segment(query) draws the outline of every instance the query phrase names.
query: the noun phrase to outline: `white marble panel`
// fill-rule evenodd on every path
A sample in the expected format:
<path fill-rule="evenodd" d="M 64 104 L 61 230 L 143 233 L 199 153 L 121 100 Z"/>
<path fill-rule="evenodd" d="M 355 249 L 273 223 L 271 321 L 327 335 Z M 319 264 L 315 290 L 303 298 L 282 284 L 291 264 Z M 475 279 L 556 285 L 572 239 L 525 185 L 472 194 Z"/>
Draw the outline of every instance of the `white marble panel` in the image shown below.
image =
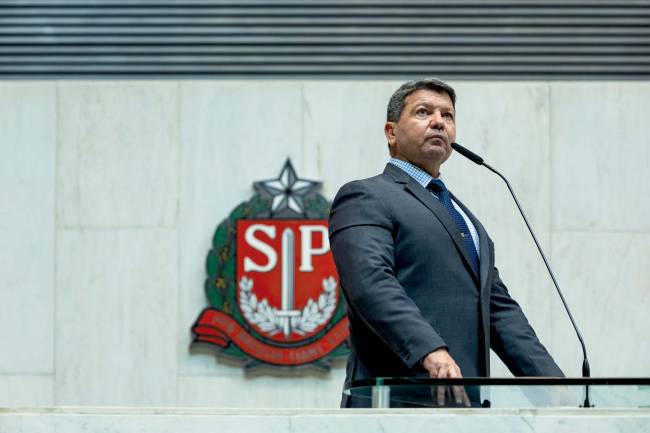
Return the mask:
<path fill-rule="evenodd" d="M 631 82 L 555 83 L 551 85 L 551 115 L 553 227 L 557 229 L 576 230 L 650 230 L 650 135 L 648 131 L 648 101 L 650 97 L 650 82 Z"/>
<path fill-rule="evenodd" d="M 56 353 L 56 405 L 175 405 L 176 381 L 177 321 L 177 235 L 175 231 L 158 229 L 136 230 L 80 230 L 60 229 L 57 233 Z"/>
<path fill-rule="evenodd" d="M 375 414 L 370 410 L 347 413 L 349 410 L 325 417 L 321 416 L 299 415 L 292 420 L 293 432 L 317 432 L 322 431 L 342 433 L 383 432 L 464 432 L 489 433 L 509 431 L 514 432 L 532 432 L 536 431 L 534 427 L 535 419 L 531 414 L 521 413 L 516 416 L 506 416 L 498 417 L 490 416 L 486 411 L 482 414 L 475 409 L 471 410 L 460 409 L 455 414 L 448 411 L 423 411 L 414 410 L 410 411 L 394 410 L 395 414 L 385 410 L 381 415 Z"/>
<path fill-rule="evenodd" d="M 264 417 L 256 416 L 249 416 L 235 417 L 229 416 L 216 418 L 209 416 L 194 416 L 189 423 L 187 417 L 182 415 L 175 416 L 143 416 L 133 417 L 101 416 L 87 417 L 84 425 L 80 426 L 78 421 L 72 417 L 59 418 L 55 420 L 56 432 L 74 432 L 93 433 L 97 432 L 112 433 L 198 433 L 216 432 L 259 433 L 281 433 L 292 432 L 290 417 L 269 415 Z"/>
<path fill-rule="evenodd" d="M 2 136 L 0 143 L 0 267 L 0 341 L 2 345 L 0 352 L 0 373 L 36 374 L 53 373 L 53 309 L 54 285 L 54 235 L 56 120 L 56 93 L 54 84 L 36 82 L 0 82 L 0 129 Z"/>
<path fill-rule="evenodd" d="M 548 88 L 545 83 L 451 82 L 457 93 L 457 141 L 483 157 L 487 163 L 503 173 L 509 180 L 542 246 L 550 254 L 550 190 Z M 541 340 L 554 355 L 556 349 L 550 344 L 550 335 L 544 326 L 555 295 L 543 262 L 505 184 L 498 176 L 455 153 L 440 170 L 449 187 L 472 211 L 485 227 L 495 244 L 496 265 L 511 294 L 520 304 Z M 492 376 L 510 376 L 507 368 L 492 355 Z"/>
<path fill-rule="evenodd" d="M 650 345 L 646 344 L 650 321 L 650 233 L 597 233 L 593 232 L 559 233 L 553 235 L 553 257 L 557 265 L 557 276 L 564 291 L 566 299 L 586 342 L 593 376 L 609 377 L 614 376 L 650 377 Z M 553 334 L 553 345 L 559 349 L 558 354 L 567 374 L 579 377 L 582 353 L 568 319 L 558 300 L 547 324 Z"/>
<path fill-rule="evenodd" d="M 304 110 L 303 114 L 304 136 L 304 163 L 307 170 L 324 183 L 322 192 L 331 201 L 340 187 L 348 181 L 373 176 L 382 172 L 389 158 L 389 154 L 384 132 L 384 124 L 386 120 L 386 106 L 391 95 L 402 83 L 398 81 L 307 81 L 304 85 Z"/>
<path fill-rule="evenodd" d="M 27 407 L 50 406 L 54 405 L 53 396 L 53 375 L 0 375 L 0 407 Z"/>
<path fill-rule="evenodd" d="M 178 385 L 178 406 L 191 406 L 237 408 L 336 408 L 340 406 L 341 394 L 345 373 L 343 368 L 335 368 L 328 374 L 318 376 L 288 377 L 273 376 L 244 377 L 243 373 L 240 377 L 224 376 L 220 377 L 198 376 L 180 377 Z"/>
<path fill-rule="evenodd" d="M 291 432 L 291 418 L 285 414 L 244 414 L 237 416 L 230 414 L 215 416 L 213 410 L 195 414 L 175 411 L 165 412 L 158 410 L 150 410 L 144 413 L 135 413 L 131 410 L 113 411 L 107 413 L 90 409 L 83 413 L 76 413 L 69 410 L 64 412 L 55 410 L 51 413 L 15 413 L 0 414 L 0 431 L 16 433 L 98 433 L 190 433 L 227 432 L 250 433 L 284 433 Z"/>
<path fill-rule="evenodd" d="M 243 433 L 263 432 L 268 433 L 282 432 L 297 433 L 345 433 L 425 431 L 465 433 L 470 432 L 582 432 L 595 433 L 619 431 L 629 433 L 645 432 L 650 426 L 650 415 L 647 410 L 522 410 L 453 409 L 449 410 L 378 410 L 278 411 L 216 410 L 212 408 L 168 410 L 152 409 L 137 411 L 130 409 L 108 410 L 65 408 L 39 412 L 31 411 L 8 411 L 0 414 L 0 429 L 17 433 L 43 433 L 56 432 L 79 433 L 101 432 L 108 433 L 159 433 L 199 433 L 219 431 L 235 431 Z"/>
<path fill-rule="evenodd" d="M 172 82 L 149 82 L 72 81 L 58 83 L 59 101 L 58 113 L 59 137 L 58 141 L 57 212 L 59 227 L 167 227 L 175 225 L 178 205 L 178 177 L 179 153 L 178 130 L 178 85 Z"/>
<path fill-rule="evenodd" d="M 590 433 L 609 433 L 613 432 L 622 433 L 644 433 L 650 430 L 650 418 L 644 411 L 637 414 L 630 411 L 627 413 L 613 414 L 599 413 L 581 416 L 577 414 L 566 415 L 562 414 L 547 414 L 535 418 L 535 431 L 542 432 L 567 433 L 585 432 Z"/>
<path fill-rule="evenodd" d="M 206 277 L 205 262 L 216 226 L 227 217 L 233 208 L 253 195 L 253 182 L 277 177 L 287 157 L 290 157 L 299 176 L 309 178 L 313 173 L 306 171 L 302 164 L 302 88 L 299 81 L 199 81 L 181 83 L 180 126 L 182 153 L 180 190 L 181 194 L 179 220 L 180 258 L 179 277 L 179 371 L 183 374 L 212 375 L 238 375 L 240 368 L 218 362 L 210 351 L 190 352 L 191 335 L 190 328 L 208 303 L 203 287 Z"/>

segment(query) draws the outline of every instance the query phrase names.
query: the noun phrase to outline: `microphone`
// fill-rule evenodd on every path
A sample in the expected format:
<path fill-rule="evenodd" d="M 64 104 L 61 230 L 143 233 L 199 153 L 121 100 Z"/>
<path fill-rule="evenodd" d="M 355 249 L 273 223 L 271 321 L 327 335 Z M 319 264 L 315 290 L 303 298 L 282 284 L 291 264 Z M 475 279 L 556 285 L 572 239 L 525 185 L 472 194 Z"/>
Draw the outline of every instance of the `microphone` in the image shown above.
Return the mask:
<path fill-rule="evenodd" d="M 489 170 L 496 174 L 505 182 L 528 229 L 542 258 L 564 307 L 568 315 L 579 340 L 583 353 L 582 375 L 585 379 L 590 377 L 590 369 L 587 357 L 587 353 L 585 343 L 566 302 L 562 292 L 559 286 L 548 261 L 530 225 L 508 180 L 499 172 L 488 164 L 484 162 L 483 158 L 457 143 L 451 143 L 451 147 L 456 151 L 476 164 L 484 166 Z M 590 407 L 588 393 L 585 401 L 585 407 Z"/>

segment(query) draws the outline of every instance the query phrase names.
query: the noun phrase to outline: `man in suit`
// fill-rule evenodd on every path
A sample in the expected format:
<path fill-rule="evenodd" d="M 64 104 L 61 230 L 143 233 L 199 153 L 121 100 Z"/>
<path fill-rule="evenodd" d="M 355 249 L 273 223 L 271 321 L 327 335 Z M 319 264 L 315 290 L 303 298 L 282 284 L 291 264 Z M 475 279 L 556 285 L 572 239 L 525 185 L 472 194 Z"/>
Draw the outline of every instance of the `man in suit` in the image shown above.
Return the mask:
<path fill-rule="evenodd" d="M 539 341 L 519 306 L 510 296 L 494 265 L 494 246 L 481 223 L 446 187 L 440 178 L 440 167 L 450 156 L 455 138 L 455 92 L 449 85 L 433 78 L 404 83 L 389 100 L 384 130 L 391 158 L 383 173 L 371 178 L 350 182 L 342 187 L 333 202 L 329 222 L 330 241 L 350 321 L 351 353 L 348 360 L 345 387 L 354 380 L 378 377 L 415 377 L 452 378 L 489 376 L 489 348 L 493 349 L 516 376 L 563 376 L 562 372 Z M 342 407 L 353 407 L 367 404 L 344 396 Z"/>

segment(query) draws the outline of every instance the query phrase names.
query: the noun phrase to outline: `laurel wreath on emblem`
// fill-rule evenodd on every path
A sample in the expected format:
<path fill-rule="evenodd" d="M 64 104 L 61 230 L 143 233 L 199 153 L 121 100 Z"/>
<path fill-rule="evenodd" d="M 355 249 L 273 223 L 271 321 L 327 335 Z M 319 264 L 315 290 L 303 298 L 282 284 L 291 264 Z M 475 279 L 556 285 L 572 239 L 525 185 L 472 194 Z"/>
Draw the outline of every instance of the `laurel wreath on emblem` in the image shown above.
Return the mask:
<path fill-rule="evenodd" d="M 322 287 L 324 292 L 320 295 L 317 302 L 310 297 L 298 316 L 290 318 L 292 331 L 300 335 L 305 335 L 328 322 L 334 313 L 337 305 L 336 293 L 337 285 L 336 280 L 331 276 L 322 280 Z M 276 314 L 278 310 L 274 307 L 270 306 L 266 298 L 259 301 L 256 295 L 252 293 L 253 281 L 244 275 L 239 281 L 240 295 L 240 300 L 239 304 L 245 318 L 252 324 L 257 326 L 263 331 L 272 336 L 282 331 L 283 323 L 281 318 Z"/>

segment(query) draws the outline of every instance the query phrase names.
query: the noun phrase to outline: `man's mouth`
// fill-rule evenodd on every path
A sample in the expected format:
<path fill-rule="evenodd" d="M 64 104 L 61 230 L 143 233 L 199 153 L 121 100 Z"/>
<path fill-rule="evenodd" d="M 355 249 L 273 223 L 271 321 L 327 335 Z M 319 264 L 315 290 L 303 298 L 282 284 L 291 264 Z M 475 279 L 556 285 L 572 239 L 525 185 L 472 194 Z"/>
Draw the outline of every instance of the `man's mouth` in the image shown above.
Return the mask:
<path fill-rule="evenodd" d="M 433 141 L 437 139 L 442 141 L 446 143 L 446 138 L 445 136 L 440 134 L 435 134 L 437 135 L 432 135 L 425 138 L 425 141 Z"/>

